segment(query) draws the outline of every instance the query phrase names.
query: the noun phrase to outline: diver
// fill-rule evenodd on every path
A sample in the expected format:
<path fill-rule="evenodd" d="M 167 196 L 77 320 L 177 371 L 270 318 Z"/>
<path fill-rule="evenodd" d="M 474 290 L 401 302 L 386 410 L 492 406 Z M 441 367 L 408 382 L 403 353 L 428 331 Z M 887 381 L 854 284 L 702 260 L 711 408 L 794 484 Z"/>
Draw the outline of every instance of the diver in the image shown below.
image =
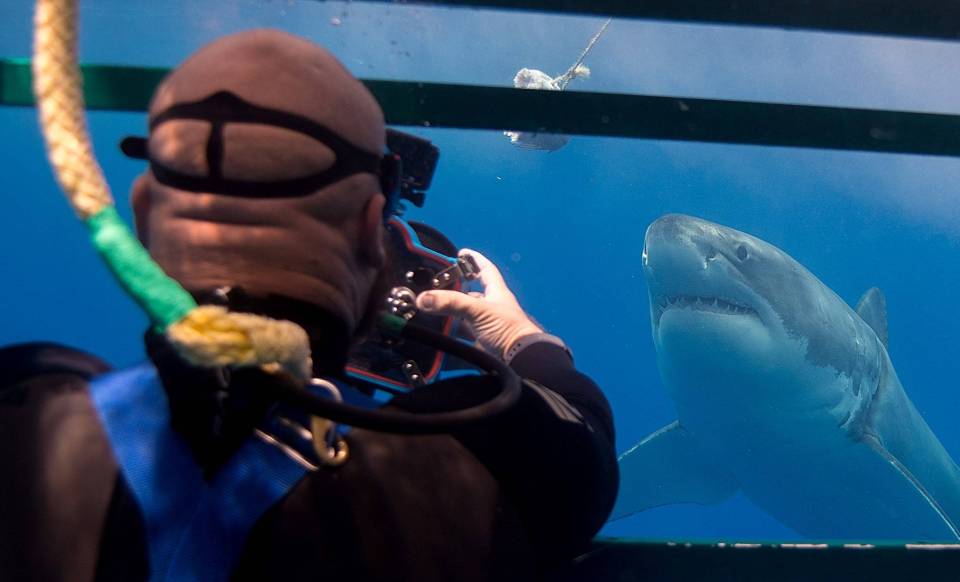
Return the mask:
<path fill-rule="evenodd" d="M 202 303 L 294 322 L 309 334 L 314 382 L 291 391 L 281 375 L 259 368 L 202 367 L 184 358 L 156 328 L 146 331 L 147 363 L 115 372 L 93 355 L 55 344 L 26 344 L 0 349 L 0 549 L 0 580 L 530 580 L 542 578 L 581 552 L 606 519 L 616 497 L 617 473 L 611 410 L 597 385 L 576 369 L 563 341 L 546 333 L 525 314 L 493 264 L 478 253 L 464 250 L 454 261 L 483 288 L 471 295 L 440 284 L 430 291 L 391 297 L 398 314 L 462 318 L 499 373 L 458 377 L 400 390 L 386 403 L 375 401 L 345 373 L 352 346 L 369 335 L 390 286 L 385 224 L 397 213 L 398 158 L 386 150 L 383 113 L 371 94 L 327 50 L 278 30 L 256 30 L 224 37 L 195 52 L 159 85 L 149 109 L 149 138 L 125 142 L 124 152 L 148 160 L 150 169 L 134 181 L 131 196 L 138 235 L 156 262 Z M 457 415 L 496 399 L 509 373 L 525 378 L 512 406 L 434 434 L 417 434 L 415 418 Z M 322 396 L 333 402 L 368 403 L 355 425 L 334 429 L 307 406 Z M 462 354 L 473 348 L 455 339 Z"/>

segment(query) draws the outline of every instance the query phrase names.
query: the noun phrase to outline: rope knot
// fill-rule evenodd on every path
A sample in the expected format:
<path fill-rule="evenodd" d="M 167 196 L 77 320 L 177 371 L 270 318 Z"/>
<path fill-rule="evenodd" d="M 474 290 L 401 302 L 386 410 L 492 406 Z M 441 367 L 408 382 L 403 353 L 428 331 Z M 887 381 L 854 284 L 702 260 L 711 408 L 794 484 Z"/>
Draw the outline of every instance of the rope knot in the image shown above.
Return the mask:
<path fill-rule="evenodd" d="M 236 367 L 277 365 L 300 380 L 309 380 L 312 372 L 308 337 L 303 328 L 291 322 L 251 314 L 230 312 L 224 306 L 198 306 L 167 329 L 167 336 L 180 355 L 192 364 L 207 367 Z"/>

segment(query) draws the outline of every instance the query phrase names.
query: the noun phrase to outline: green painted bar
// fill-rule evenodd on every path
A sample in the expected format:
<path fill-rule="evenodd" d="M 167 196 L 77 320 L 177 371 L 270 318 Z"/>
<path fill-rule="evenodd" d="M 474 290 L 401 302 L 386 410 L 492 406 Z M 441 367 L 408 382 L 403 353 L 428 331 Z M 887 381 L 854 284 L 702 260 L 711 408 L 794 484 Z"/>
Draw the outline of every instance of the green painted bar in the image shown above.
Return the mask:
<path fill-rule="evenodd" d="M 396 125 L 498 130 L 544 131 L 564 134 L 846 150 L 960 157 L 960 116 L 951 115 L 860 109 L 606 93 L 535 91 L 496 87 L 400 81 L 368 80 L 364 81 L 384 107 L 388 123 Z M 153 90 L 166 73 L 165 69 L 93 65 L 83 66 L 87 104 L 91 110 L 144 111 Z M 23 60 L 0 60 L 0 106 L 32 106 L 29 63 Z"/>
<path fill-rule="evenodd" d="M 6 59 L 0 61 L 0 105 L 13 106 L 31 106 L 34 102 L 32 90 L 32 78 L 29 60 L 21 59 Z"/>

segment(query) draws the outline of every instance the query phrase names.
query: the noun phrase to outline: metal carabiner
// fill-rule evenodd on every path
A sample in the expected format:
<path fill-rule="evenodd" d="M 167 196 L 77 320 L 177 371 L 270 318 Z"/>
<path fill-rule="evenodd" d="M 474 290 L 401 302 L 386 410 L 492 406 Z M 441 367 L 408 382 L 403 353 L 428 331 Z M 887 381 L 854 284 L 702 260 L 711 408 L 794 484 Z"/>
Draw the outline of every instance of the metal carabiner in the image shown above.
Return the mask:
<path fill-rule="evenodd" d="M 347 443 L 338 433 L 336 423 L 328 419 L 311 415 L 310 420 L 313 446 L 321 464 L 327 467 L 337 467 L 343 465 L 349 458 L 349 449 Z M 336 402 L 342 402 L 342 396 L 338 388 L 332 383 L 326 380 L 314 377 L 310 382 L 310 386 L 322 388 L 328 391 Z"/>

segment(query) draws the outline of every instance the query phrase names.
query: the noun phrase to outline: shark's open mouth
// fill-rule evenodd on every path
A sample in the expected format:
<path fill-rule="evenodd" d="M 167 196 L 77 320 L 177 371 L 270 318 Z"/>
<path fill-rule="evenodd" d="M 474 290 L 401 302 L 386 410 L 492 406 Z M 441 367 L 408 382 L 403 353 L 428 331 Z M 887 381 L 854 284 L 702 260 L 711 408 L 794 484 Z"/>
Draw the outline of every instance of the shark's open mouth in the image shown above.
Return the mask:
<path fill-rule="evenodd" d="M 745 315 L 758 317 L 757 311 L 749 306 L 732 300 L 715 297 L 678 295 L 662 295 L 657 297 L 655 304 L 655 324 L 658 325 L 664 312 L 671 309 L 687 309 L 727 315 Z"/>

